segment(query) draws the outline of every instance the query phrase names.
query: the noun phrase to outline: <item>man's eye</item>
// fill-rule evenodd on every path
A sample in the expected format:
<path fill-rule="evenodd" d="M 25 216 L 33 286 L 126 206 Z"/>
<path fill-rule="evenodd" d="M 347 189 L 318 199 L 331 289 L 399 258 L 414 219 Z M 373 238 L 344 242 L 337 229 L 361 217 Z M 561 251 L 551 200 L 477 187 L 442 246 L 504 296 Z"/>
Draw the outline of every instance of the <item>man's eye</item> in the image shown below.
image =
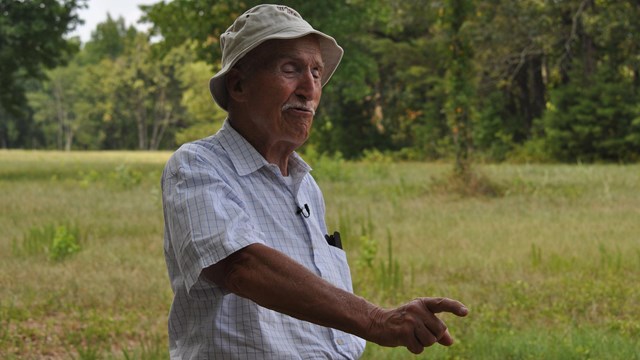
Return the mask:
<path fill-rule="evenodd" d="M 293 73 L 297 71 L 295 66 L 291 65 L 285 65 L 284 67 L 283 65 L 282 71 L 286 73 Z"/>
<path fill-rule="evenodd" d="M 317 69 L 312 69 L 312 73 L 313 77 L 317 79 L 321 78 L 321 74 L 320 70 L 316 68 Z"/>

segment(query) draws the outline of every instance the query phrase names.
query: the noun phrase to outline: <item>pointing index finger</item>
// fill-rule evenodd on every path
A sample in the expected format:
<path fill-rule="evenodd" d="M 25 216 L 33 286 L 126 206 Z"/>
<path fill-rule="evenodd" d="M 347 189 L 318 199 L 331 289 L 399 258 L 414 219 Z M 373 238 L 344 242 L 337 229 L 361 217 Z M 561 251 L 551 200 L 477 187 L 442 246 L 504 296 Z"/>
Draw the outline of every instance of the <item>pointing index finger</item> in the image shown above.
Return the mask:
<path fill-rule="evenodd" d="M 452 313 L 458 316 L 463 317 L 467 315 L 469 311 L 461 302 L 452 299 L 446 298 L 424 298 L 423 302 L 427 309 L 434 313 L 447 312 Z"/>

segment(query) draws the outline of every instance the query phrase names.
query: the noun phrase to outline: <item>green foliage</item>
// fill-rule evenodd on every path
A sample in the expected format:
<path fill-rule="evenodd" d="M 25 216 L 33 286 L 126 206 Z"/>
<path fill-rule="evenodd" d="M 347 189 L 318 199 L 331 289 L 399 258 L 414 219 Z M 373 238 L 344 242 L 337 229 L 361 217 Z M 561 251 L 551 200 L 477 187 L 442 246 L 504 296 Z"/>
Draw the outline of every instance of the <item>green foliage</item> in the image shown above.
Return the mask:
<path fill-rule="evenodd" d="M 109 179 L 114 183 L 124 188 L 130 188 L 141 183 L 143 174 L 142 172 L 129 166 L 125 164 L 122 164 L 117 166 L 113 172 L 110 175 Z"/>
<path fill-rule="evenodd" d="M 394 161 L 390 154 L 385 154 L 376 149 L 366 150 L 363 153 L 362 162 L 367 165 L 367 172 L 374 174 L 382 178 L 385 178 L 389 176 L 390 169 L 389 165 Z"/>
<path fill-rule="evenodd" d="M 176 145 L 178 145 L 193 141 L 204 138 L 211 135 L 215 134 L 221 125 L 222 124 L 214 124 L 212 120 L 212 122 L 207 122 L 197 123 L 176 132 L 175 141 Z"/>
<path fill-rule="evenodd" d="M 31 114 L 25 93 L 45 77 L 45 69 L 51 69 L 66 62 L 73 53 L 77 52 L 79 45 L 78 41 L 64 39 L 63 35 L 72 30 L 80 22 L 76 10 L 85 6 L 85 0 L 36 1 L 24 1 L 2 0 L 0 6 L 0 148 L 15 147 L 38 147 L 39 134 L 38 127 L 30 118 Z"/>
<path fill-rule="evenodd" d="M 531 330 L 521 330 L 515 329 L 498 335 L 491 332 L 480 334 L 458 344 L 452 350 L 458 358 L 489 359 L 503 358 L 508 359 L 568 359 L 572 360 L 591 359 L 638 359 L 635 341 L 628 337 L 621 337 L 612 332 L 603 333 L 602 329 L 589 327 L 590 328 L 582 328 L 563 334 L 551 331 L 547 333 L 542 333 Z M 434 359 L 449 359 L 448 354 L 438 350 L 438 356 L 430 356 Z M 610 348 L 617 348 L 613 353 Z"/>
<path fill-rule="evenodd" d="M 98 24 L 92 33 L 91 38 L 84 47 L 80 55 L 82 62 L 90 64 L 96 64 L 100 62 L 104 59 L 108 59 L 114 61 L 126 52 L 128 47 L 134 42 L 137 31 L 131 24 L 128 28 L 123 18 L 113 19 L 110 14 L 107 14 L 107 19 L 103 22 Z"/>
<path fill-rule="evenodd" d="M 46 148 L 71 150 L 73 144 L 78 142 L 77 137 L 83 140 L 94 136 L 88 135 L 93 129 L 89 122 L 93 106 L 83 97 L 82 93 L 85 89 L 83 82 L 84 70 L 76 62 L 72 61 L 67 66 L 59 67 L 47 72 L 49 80 L 41 84 L 43 88 L 27 93 L 29 103 L 34 111 L 34 121 L 39 125 L 46 139 L 52 142 L 43 144 Z M 81 140 L 81 144 L 87 146 L 91 145 Z"/>
<path fill-rule="evenodd" d="M 553 161 L 553 156 L 549 152 L 545 138 L 535 138 L 528 141 L 523 144 L 514 146 L 513 150 L 507 154 L 507 159 L 509 162 L 520 163 L 548 163 Z"/>
<path fill-rule="evenodd" d="M 387 233 L 387 257 L 381 263 L 379 269 L 379 277 L 383 292 L 390 295 L 392 300 L 396 301 L 396 294 L 403 294 L 402 290 L 404 283 L 403 281 L 404 275 L 401 269 L 398 259 L 394 256 L 393 249 L 393 242 L 391 232 L 388 228 Z"/>
<path fill-rule="evenodd" d="M 80 243 L 80 232 L 78 227 L 69 225 L 56 225 L 50 224 L 39 228 L 34 226 L 25 234 L 20 242 L 14 239 L 13 244 L 13 255 L 21 257 L 29 257 L 41 255 L 46 255 L 51 260 L 56 262 L 61 261 L 81 250 Z"/>
<path fill-rule="evenodd" d="M 357 259 L 355 265 L 360 269 L 365 269 L 368 271 L 374 271 L 374 262 L 376 258 L 378 251 L 378 243 L 371 237 L 366 235 L 362 235 L 359 239 L 360 253 Z"/>
<path fill-rule="evenodd" d="M 79 238 L 79 233 L 77 228 L 68 229 L 66 226 L 56 226 L 55 233 L 51 244 L 50 253 L 50 258 L 55 261 L 60 261 L 80 251 Z"/>
<path fill-rule="evenodd" d="M 598 248 L 600 255 L 601 268 L 607 270 L 615 272 L 619 272 L 622 268 L 622 255 L 619 248 L 614 251 L 613 253 L 609 250 L 605 244 L 600 243 Z"/>
<path fill-rule="evenodd" d="M 168 352 L 163 340 L 159 336 L 149 339 L 144 340 L 139 348 L 131 350 L 124 349 L 122 350 L 124 359 L 127 360 L 150 360 L 163 359 L 169 356 Z"/>
<path fill-rule="evenodd" d="M 366 218 L 361 219 L 361 233 L 357 238 L 356 243 L 348 243 L 359 253 L 354 264 L 358 274 L 360 274 L 358 278 L 354 279 L 356 291 L 366 298 L 378 298 L 382 301 L 389 302 L 393 302 L 405 295 L 404 290 L 404 273 L 399 261 L 394 255 L 393 242 L 391 231 L 387 228 L 386 254 L 381 254 L 379 250 L 380 242 L 375 238 L 374 229 L 374 225 L 371 219 L 371 215 L 369 212 Z M 342 214 L 340 223 L 344 226 L 348 222 L 353 223 L 349 220 L 345 222 Z M 353 236 L 353 234 L 344 231 L 344 235 Z"/>
<path fill-rule="evenodd" d="M 497 161 L 502 161 L 506 159 L 510 151 L 514 149 L 515 145 L 514 136 L 517 130 L 510 120 L 510 114 L 505 111 L 505 105 L 506 101 L 502 92 L 494 91 L 485 99 L 481 99 L 480 109 L 478 112 L 478 120 L 473 129 L 473 142 L 476 148 L 484 154 L 487 158 Z"/>
<path fill-rule="evenodd" d="M 174 48 L 182 46 L 186 42 L 192 40 L 198 44 L 196 50 L 198 58 L 210 64 L 214 64 L 220 61 L 220 49 L 218 38 L 231 24 L 236 17 L 249 8 L 260 3 L 259 1 L 205 0 L 176 0 L 168 2 L 163 1 L 141 6 L 144 13 L 143 18 L 153 24 L 152 33 L 162 36 L 163 41 L 157 45 L 162 56 Z"/>
<path fill-rule="evenodd" d="M 321 181 L 325 180 L 332 181 L 347 181 L 351 179 L 351 173 L 345 166 L 345 160 L 340 152 L 333 155 L 330 155 L 326 153 L 320 153 L 312 146 L 306 146 L 302 155 L 304 159 L 313 169 L 312 174 L 317 181 Z"/>
<path fill-rule="evenodd" d="M 183 127 L 176 131 L 175 138 L 176 145 L 203 138 L 213 134 L 221 127 L 223 122 L 226 117 L 226 112 L 216 105 L 208 91 L 203 91 L 202 86 L 203 83 L 202 74 L 214 72 L 209 65 L 202 61 L 197 61 L 193 62 L 189 61 L 185 62 L 179 60 L 175 61 L 177 71 L 176 74 L 182 90 L 182 96 L 179 104 L 185 109 L 185 115 L 182 121 Z M 194 42 L 189 42 L 182 46 L 174 49 L 169 54 L 179 56 L 179 54 L 193 54 Z"/>
<path fill-rule="evenodd" d="M 77 180 L 81 186 L 81 187 L 86 188 L 102 186 L 106 185 L 114 188 L 127 190 L 138 186 L 142 183 L 144 176 L 144 172 L 137 168 L 131 166 L 130 164 L 122 163 L 109 170 L 98 169 L 82 170 L 77 173 Z"/>
<path fill-rule="evenodd" d="M 47 253 L 50 246 L 55 236 L 55 225 L 48 225 L 41 228 L 31 228 L 27 234 L 23 235 L 22 241 L 18 242 L 15 238 L 13 241 L 13 254 L 16 256 L 32 256 Z"/>
<path fill-rule="evenodd" d="M 101 354 L 101 349 L 98 348 L 89 344 L 81 344 L 74 349 L 77 353 L 77 360 L 97 360 L 101 359 L 100 352 Z M 72 354 L 68 354 L 73 358 L 75 358 Z"/>
<path fill-rule="evenodd" d="M 386 252 L 386 256 L 382 259 L 378 256 L 379 250 L 379 243 L 369 235 L 362 235 L 359 239 L 358 247 L 359 249 L 359 255 L 355 262 L 355 266 L 360 276 L 356 281 L 358 285 L 357 291 L 367 298 L 373 297 L 380 298 L 380 301 L 396 302 L 405 295 L 404 288 L 404 274 L 397 257 L 394 256 L 393 249 L 393 243 L 391 235 L 389 231 L 387 235 Z"/>
<path fill-rule="evenodd" d="M 103 175 L 95 169 L 91 169 L 91 170 L 86 171 L 82 171 L 78 172 L 79 182 L 82 188 L 87 188 L 92 185 L 101 180 Z"/>
<path fill-rule="evenodd" d="M 572 81 L 565 86 L 552 91 L 550 104 L 543 120 L 546 133 L 547 146 L 554 157 L 564 161 L 637 161 L 640 148 L 633 140 L 637 137 L 637 128 L 634 123 L 639 115 L 637 105 L 640 100 L 639 94 L 633 91 L 633 84 L 627 79 L 604 69 L 595 74 L 595 79 L 580 79 Z"/>
<path fill-rule="evenodd" d="M 195 61 L 194 45 L 188 42 L 159 58 L 150 43 L 146 34 L 136 32 L 135 28 L 126 26 L 122 19 L 116 21 L 109 18 L 93 33 L 92 39 L 80 53 L 68 66 L 55 69 L 49 73 L 49 80 L 42 83 L 40 88 L 33 89 L 29 94 L 30 103 L 35 112 L 34 117 L 48 142 L 40 146 L 58 149 L 156 149 L 163 146 L 174 148 L 177 135 L 179 143 L 216 132 L 225 116 L 215 105 L 203 84 L 202 74 L 211 73 L 210 66 L 202 62 Z M 206 123 L 211 125 L 208 132 L 203 132 Z"/>
<path fill-rule="evenodd" d="M 519 1 L 499 0 L 395 1 L 327 0 L 320 6 L 310 1 L 288 0 L 282 3 L 294 7 L 315 27 L 335 37 L 346 53 L 331 82 L 325 88 L 309 143 L 321 153 L 340 154 L 346 159 L 357 159 L 373 149 L 386 153 L 403 153 L 412 160 L 458 159 L 458 164 L 475 159 L 522 162 L 547 161 L 596 161 L 637 162 L 640 144 L 640 60 L 639 22 L 640 6 L 631 1 L 598 0 L 588 1 Z M 0 147 L 55 149 L 173 149 L 182 143 L 216 132 L 226 114 L 212 102 L 205 83 L 220 66 L 219 36 L 241 12 L 261 2 L 253 1 L 173 0 L 143 6 L 143 20 L 153 25 L 149 33 L 141 33 L 122 19 L 109 18 L 94 29 L 91 40 L 81 48 L 77 40 L 63 41 L 60 35 L 77 22 L 75 11 L 84 1 L 55 1 L 39 11 L 40 1 L 4 1 L 0 13 L 0 43 L 5 44 L 0 51 L 1 72 Z M 68 55 L 79 48 L 76 58 Z"/>
<path fill-rule="evenodd" d="M 531 265 L 534 267 L 539 267 L 542 262 L 542 249 L 538 246 L 536 244 L 532 244 L 531 247 Z"/>
<path fill-rule="evenodd" d="M 24 93 L 25 89 L 21 80 L 31 78 L 42 78 L 42 68 L 52 68 L 61 63 L 71 54 L 77 50 L 77 43 L 64 39 L 63 35 L 72 30 L 79 21 L 76 10 L 85 6 L 85 0 L 41 1 L 20 1 L 2 0 L 0 4 L 0 66 L 2 70 L 0 74 L 0 81 L 2 88 L 0 95 L 0 107 L 9 112 L 19 112 L 24 104 Z"/>

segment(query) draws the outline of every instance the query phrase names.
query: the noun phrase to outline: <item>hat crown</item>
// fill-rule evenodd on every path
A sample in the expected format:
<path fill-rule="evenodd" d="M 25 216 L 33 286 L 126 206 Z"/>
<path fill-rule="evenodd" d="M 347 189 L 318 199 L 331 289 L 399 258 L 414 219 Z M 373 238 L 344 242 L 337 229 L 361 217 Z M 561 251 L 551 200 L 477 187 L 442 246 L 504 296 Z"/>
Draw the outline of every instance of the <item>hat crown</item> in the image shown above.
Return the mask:
<path fill-rule="evenodd" d="M 223 63 L 235 54 L 227 50 L 234 47 L 239 43 L 246 41 L 250 42 L 272 34 L 278 33 L 281 29 L 291 27 L 312 29 L 311 25 L 303 19 L 297 11 L 287 6 L 263 4 L 250 9 L 240 16 L 234 22 L 220 37 L 220 42 L 223 59 Z"/>

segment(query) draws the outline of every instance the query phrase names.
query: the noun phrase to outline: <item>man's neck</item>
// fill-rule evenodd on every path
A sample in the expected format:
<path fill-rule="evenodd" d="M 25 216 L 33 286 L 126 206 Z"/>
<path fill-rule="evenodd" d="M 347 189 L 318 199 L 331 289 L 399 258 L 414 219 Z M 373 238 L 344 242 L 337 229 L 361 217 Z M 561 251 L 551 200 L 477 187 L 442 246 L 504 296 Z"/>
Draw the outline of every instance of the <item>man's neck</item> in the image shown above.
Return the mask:
<path fill-rule="evenodd" d="M 234 121 L 230 116 L 228 119 L 230 125 L 237 132 L 258 151 L 268 163 L 277 165 L 280 171 L 283 176 L 288 176 L 288 165 L 291 154 L 295 151 L 295 147 L 290 144 L 282 142 L 270 142 L 268 138 L 259 136 L 245 126 L 243 126 L 244 123 L 240 121 Z"/>

